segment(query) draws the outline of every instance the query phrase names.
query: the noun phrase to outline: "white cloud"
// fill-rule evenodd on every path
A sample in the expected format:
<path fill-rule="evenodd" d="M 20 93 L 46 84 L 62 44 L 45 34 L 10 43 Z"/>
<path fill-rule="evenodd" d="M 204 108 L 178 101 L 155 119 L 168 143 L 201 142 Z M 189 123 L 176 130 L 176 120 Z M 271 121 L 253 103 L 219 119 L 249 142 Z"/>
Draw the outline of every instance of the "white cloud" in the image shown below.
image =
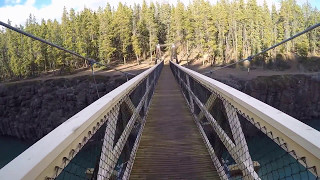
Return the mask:
<path fill-rule="evenodd" d="M 24 25 L 26 21 L 30 14 L 34 15 L 39 23 L 42 18 L 47 20 L 48 19 L 56 19 L 60 21 L 62 14 L 64 6 L 69 10 L 69 9 L 73 8 L 77 11 L 81 11 L 85 7 L 89 8 L 96 11 L 99 7 L 105 7 L 109 3 L 112 7 L 116 8 L 119 2 L 126 4 L 133 7 L 134 3 L 138 3 L 142 4 L 143 0 L 51 0 L 51 4 L 40 8 L 39 9 L 35 7 L 35 0 L 28 0 L 23 4 L 7 5 L 3 7 L 0 7 L 0 21 L 7 22 L 9 18 L 13 25 L 17 25 L 21 24 Z M 177 0 L 172 1 L 168 0 L 158 0 L 158 2 L 168 2 L 176 5 Z M 180 0 L 185 4 L 189 4 L 189 1 L 193 0 Z M 10 2 L 14 1 L 18 2 L 19 0 L 4 0 Z M 146 0 L 146 2 L 150 3 L 150 0 Z M 14 4 L 13 2 L 9 4 Z M 153 0 L 154 2 L 157 0 Z M 217 0 L 212 0 L 215 1 Z"/>
<path fill-rule="evenodd" d="M 21 0 L 4 0 L 7 2 L 12 2 L 9 4 L 16 4 L 14 5 L 7 5 L 3 7 L 0 7 L 0 21 L 7 22 L 9 18 L 13 25 L 17 25 L 21 24 L 24 25 L 26 20 L 30 14 L 34 15 L 39 23 L 43 17 L 43 19 L 56 19 L 60 21 L 62 14 L 64 5 L 68 9 L 73 8 L 77 11 L 81 11 L 85 7 L 89 8 L 96 11 L 99 7 L 105 7 L 107 3 L 116 8 L 119 2 L 126 4 L 129 6 L 133 6 L 134 3 L 138 3 L 142 4 L 143 0 L 51 0 L 51 4 L 44 6 L 39 9 L 35 7 L 35 0 L 28 0 L 23 4 L 18 4 Z M 178 0 L 146 0 L 147 4 L 151 1 L 156 2 L 168 2 L 171 4 L 176 4 Z M 270 9 L 273 3 L 279 8 L 279 0 L 267 0 Z M 179 0 L 186 5 L 187 5 L 194 0 Z M 308 1 L 307 0 L 297 0 L 298 4 L 302 4 Z M 264 0 L 257 0 L 258 4 L 262 5 Z M 208 0 L 213 4 L 215 4 L 217 0 Z M 309 1 L 319 1 L 317 0 L 309 0 Z"/>
<path fill-rule="evenodd" d="M 0 7 L 0 21 L 7 22 L 9 18 L 10 22 L 11 20 L 13 25 L 25 24 L 26 20 L 30 14 L 34 15 L 39 22 L 42 19 L 56 19 L 60 20 L 63 10 L 65 6 L 68 10 L 73 8 L 77 11 L 81 10 L 85 7 L 96 10 L 100 7 L 98 6 L 105 7 L 107 3 L 105 0 L 52 0 L 51 5 L 44 6 L 39 9 L 35 8 L 35 0 L 27 0 L 24 4 L 18 5 L 7 5 L 3 7 Z"/>

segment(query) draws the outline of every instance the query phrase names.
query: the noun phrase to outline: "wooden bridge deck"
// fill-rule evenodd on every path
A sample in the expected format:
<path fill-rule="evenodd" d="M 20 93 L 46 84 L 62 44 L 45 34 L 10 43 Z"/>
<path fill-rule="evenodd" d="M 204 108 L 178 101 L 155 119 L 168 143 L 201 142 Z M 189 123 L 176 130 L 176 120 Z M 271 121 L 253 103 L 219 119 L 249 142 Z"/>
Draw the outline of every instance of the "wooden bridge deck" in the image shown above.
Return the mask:
<path fill-rule="evenodd" d="M 178 86 L 168 65 L 165 65 L 160 76 L 155 92 L 141 139 L 139 147 L 130 177 L 130 179 L 198 179 L 220 179 L 215 169 L 204 143 L 192 117 L 191 113 L 188 108 Z"/>

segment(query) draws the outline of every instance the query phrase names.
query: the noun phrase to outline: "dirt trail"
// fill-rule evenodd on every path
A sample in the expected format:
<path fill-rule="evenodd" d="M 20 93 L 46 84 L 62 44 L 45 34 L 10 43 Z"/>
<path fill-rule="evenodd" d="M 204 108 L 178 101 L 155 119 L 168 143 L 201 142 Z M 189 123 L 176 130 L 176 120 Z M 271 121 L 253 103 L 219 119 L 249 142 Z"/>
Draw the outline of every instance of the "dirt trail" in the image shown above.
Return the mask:
<path fill-rule="evenodd" d="M 254 79 L 259 76 L 271 76 L 276 75 L 299 74 L 316 75 L 320 76 L 320 72 L 308 72 L 302 69 L 297 68 L 299 65 L 297 61 L 295 61 L 291 60 L 290 64 L 291 68 L 286 70 L 280 71 L 273 70 L 260 68 L 255 67 L 250 69 L 249 74 L 247 68 L 224 68 L 212 73 L 210 76 L 213 78 L 218 79 L 227 79 L 234 78 L 242 80 L 249 80 Z M 191 65 L 186 65 L 186 61 L 184 61 L 180 64 L 184 64 L 186 68 L 187 67 L 200 73 L 204 73 L 217 68 L 218 67 L 213 67 L 208 64 L 204 66 L 202 66 L 202 61 L 196 61 L 190 64 Z"/>
<path fill-rule="evenodd" d="M 95 75 L 106 76 L 113 78 L 118 78 L 126 76 L 122 72 L 132 73 L 137 75 L 138 74 L 139 74 L 150 67 L 154 65 L 154 63 L 149 64 L 149 61 L 145 61 L 147 62 L 143 62 L 139 65 L 135 62 L 119 65 L 111 68 L 116 68 L 114 69 L 104 70 L 100 70 L 96 68 L 94 69 L 94 73 Z M 21 81 L 6 82 L 3 84 L 13 84 L 29 82 L 36 81 L 45 81 L 51 79 L 70 78 L 78 77 L 81 76 L 92 75 L 92 73 L 91 69 L 86 69 L 79 72 L 68 75 L 63 75 L 59 76 L 55 75 L 52 74 L 34 78 L 30 79 L 20 80 Z M 123 72 L 116 71 L 115 69 L 122 71 Z"/>

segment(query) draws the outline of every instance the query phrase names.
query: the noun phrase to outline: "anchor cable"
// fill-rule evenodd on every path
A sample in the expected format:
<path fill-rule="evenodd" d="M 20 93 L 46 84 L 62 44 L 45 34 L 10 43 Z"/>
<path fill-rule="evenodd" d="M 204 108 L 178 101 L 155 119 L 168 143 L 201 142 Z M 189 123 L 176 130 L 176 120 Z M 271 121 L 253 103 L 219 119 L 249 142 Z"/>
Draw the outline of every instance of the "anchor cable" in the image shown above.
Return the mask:
<path fill-rule="evenodd" d="M 214 72 L 228 67 L 242 62 L 247 60 L 250 61 L 257 56 L 258 56 L 264 53 L 281 45 L 298 37 L 320 26 L 320 23 L 313 25 L 309 27 L 303 31 L 298 33 L 293 36 L 278 43 L 268 48 L 263 50 L 260 52 L 253 55 L 249 56 L 246 58 L 235 62 L 218 68 L 216 69 L 205 72 L 202 74 L 212 74 Z"/>
<path fill-rule="evenodd" d="M 12 30 L 29 37 L 33 39 L 41 42 L 56 48 L 60 50 L 64 51 L 73 55 L 77 57 L 81 58 L 85 60 L 90 64 L 98 64 L 102 66 L 109 67 L 106 65 L 101 63 L 96 61 L 96 60 L 89 58 L 83 56 L 75 52 L 71 51 L 53 43 L 43 39 L 35 36 L 32 34 L 26 32 L 22 30 L 5 23 L 1 21 L 0 20 L 0 25 Z M 127 77 L 127 75 L 137 76 L 136 75 L 136 74 L 126 72 L 113 68 L 111 69 L 122 73 Z"/>

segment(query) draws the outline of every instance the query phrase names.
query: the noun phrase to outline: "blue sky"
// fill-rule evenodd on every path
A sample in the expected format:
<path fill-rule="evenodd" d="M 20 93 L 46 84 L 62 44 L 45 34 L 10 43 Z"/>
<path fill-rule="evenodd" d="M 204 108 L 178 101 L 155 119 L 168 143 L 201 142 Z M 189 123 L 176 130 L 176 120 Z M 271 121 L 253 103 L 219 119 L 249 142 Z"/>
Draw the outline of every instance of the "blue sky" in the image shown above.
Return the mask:
<path fill-rule="evenodd" d="M 308 1 L 314 6 L 317 7 L 318 10 L 320 10 L 320 0 L 312 0 Z"/>
<path fill-rule="evenodd" d="M 0 7 L 7 6 L 23 5 L 24 4 L 28 1 L 26 0 L 0 0 Z M 36 0 L 34 4 L 34 7 L 38 8 L 38 9 L 51 4 L 51 0 Z"/>
<path fill-rule="evenodd" d="M 50 4 L 51 4 L 51 0 L 36 0 L 35 5 L 36 8 L 41 8 Z"/>
<path fill-rule="evenodd" d="M 64 6 L 68 9 L 73 8 L 77 11 L 81 10 L 85 7 L 96 10 L 100 7 L 105 7 L 108 1 L 112 2 L 114 0 L 0 0 L 0 21 L 7 22 L 9 18 L 13 25 L 24 24 L 26 20 L 29 16 L 31 14 L 35 16 L 38 22 L 40 22 L 42 18 L 46 20 L 49 19 L 55 19 L 60 20 Z"/>
<path fill-rule="evenodd" d="M 29 15 L 32 14 L 36 17 L 39 22 L 43 19 L 56 19 L 60 20 L 64 6 L 68 9 L 73 8 L 77 11 L 81 10 L 85 7 L 96 10 L 100 7 L 105 7 L 108 1 L 112 6 L 116 6 L 120 2 L 124 3 L 128 5 L 132 5 L 135 3 L 142 3 L 143 0 L 0 0 L 0 21 L 7 22 L 9 18 L 12 24 L 24 24 Z M 320 0 L 296 0 L 300 5 L 306 3 L 307 1 L 314 7 L 320 8 Z M 176 5 L 177 0 L 153 0 L 153 2 L 168 2 Z M 278 7 L 280 0 L 267 0 L 268 5 L 276 4 Z M 188 3 L 193 0 L 179 0 L 185 4 L 189 4 Z M 263 4 L 263 0 L 256 0 L 259 4 Z M 218 0 L 209 0 L 212 3 L 214 3 Z M 145 1 L 150 2 L 150 0 Z"/>

